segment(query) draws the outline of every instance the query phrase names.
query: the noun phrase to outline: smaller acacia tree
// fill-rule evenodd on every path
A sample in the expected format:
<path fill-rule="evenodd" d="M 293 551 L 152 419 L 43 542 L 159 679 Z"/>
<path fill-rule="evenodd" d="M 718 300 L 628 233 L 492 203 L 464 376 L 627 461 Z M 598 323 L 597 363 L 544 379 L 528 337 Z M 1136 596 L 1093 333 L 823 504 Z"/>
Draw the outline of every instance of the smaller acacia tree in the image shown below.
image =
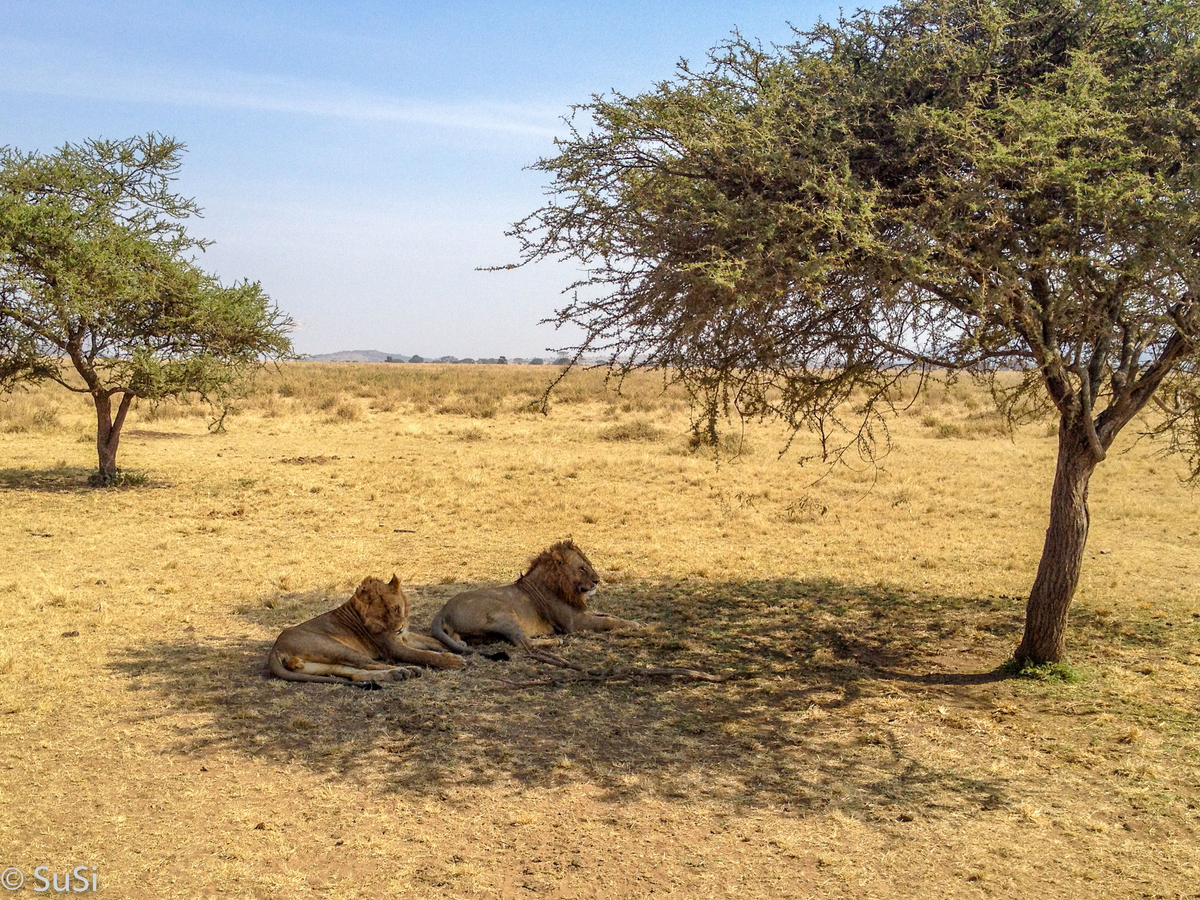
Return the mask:
<path fill-rule="evenodd" d="M 196 265 L 195 256 L 209 244 L 186 233 L 184 221 L 200 211 L 194 201 L 171 192 L 184 146 L 173 139 L 150 135 L 119 141 L 92 140 L 44 155 L 0 147 L 0 392 L 48 380 L 91 397 L 96 414 L 99 483 L 111 484 L 118 474 L 116 461 L 121 431 L 132 403 L 195 395 L 221 409 L 244 387 L 247 377 L 269 360 L 291 356 L 291 319 L 278 309 L 255 281 L 224 286 Z"/>

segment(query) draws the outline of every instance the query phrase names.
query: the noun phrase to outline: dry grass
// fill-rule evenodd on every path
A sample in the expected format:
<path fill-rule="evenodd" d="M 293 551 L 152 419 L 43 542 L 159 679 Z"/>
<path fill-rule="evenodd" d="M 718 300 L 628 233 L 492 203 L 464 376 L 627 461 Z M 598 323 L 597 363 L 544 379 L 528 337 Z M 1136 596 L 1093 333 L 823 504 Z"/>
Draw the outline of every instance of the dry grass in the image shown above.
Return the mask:
<path fill-rule="evenodd" d="M 1200 760 L 1200 501 L 1178 483 L 1181 467 L 1143 445 L 1109 456 L 1092 483 L 1093 532 L 1070 635 L 1080 684 L 1005 679 L 997 670 L 1017 641 L 1022 603 L 1040 551 L 1056 441 L 1044 422 L 1006 434 L 970 386 L 937 387 L 894 423 L 895 446 L 882 470 L 799 468 L 772 427 L 751 428 L 741 456 L 713 458 L 689 451 L 685 399 L 644 377 L 614 396 L 595 372 L 568 380 L 547 418 L 530 411 L 552 371 L 542 368 L 292 364 L 269 376 L 222 435 L 208 435 L 201 405 L 138 411 L 122 449 L 122 464 L 148 475 L 144 486 L 98 492 L 84 486 L 94 461 L 86 406 L 47 388 L 0 405 L 0 526 L 8 552 L 0 572 L 0 798 L 0 864 L 98 867 L 103 888 L 118 897 L 711 897 L 1191 896 L 1200 870 L 1197 764 Z M 571 637 L 556 651 L 584 661 L 701 666 L 731 675 L 725 684 L 615 683 L 517 689 L 539 673 L 536 663 L 486 661 L 373 693 L 266 679 L 264 654 L 280 628 L 339 603 L 362 576 L 399 574 L 411 589 L 418 624 L 464 583 L 510 580 L 533 551 L 570 533 L 607 578 L 597 608 L 644 621 L 641 631 Z"/>

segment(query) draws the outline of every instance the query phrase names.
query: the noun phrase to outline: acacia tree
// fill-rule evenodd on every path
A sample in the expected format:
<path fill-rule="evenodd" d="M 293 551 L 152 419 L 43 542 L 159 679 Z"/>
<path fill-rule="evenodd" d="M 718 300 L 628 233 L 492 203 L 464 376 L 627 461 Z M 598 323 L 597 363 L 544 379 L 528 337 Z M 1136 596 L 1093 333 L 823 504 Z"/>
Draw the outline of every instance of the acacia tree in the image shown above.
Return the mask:
<path fill-rule="evenodd" d="M 99 482 L 107 485 L 117 477 L 117 450 L 127 413 L 135 399 L 154 401 L 191 394 L 223 406 L 266 359 L 291 356 L 290 319 L 273 304 L 256 281 L 224 286 L 196 265 L 195 256 L 209 244 L 186 233 L 184 221 L 200 212 L 194 201 L 171 192 L 184 145 L 169 138 L 151 135 L 120 141 L 92 140 L 45 155 L 0 148 L 0 391 L 9 392 L 19 385 L 51 380 L 74 392 L 89 394 L 96 410 Z"/>
<path fill-rule="evenodd" d="M 826 453 L 853 446 L 868 454 L 903 376 L 939 370 L 1021 374 L 992 380 L 1000 404 L 1013 416 L 1044 407 L 1058 413 L 1058 457 L 1043 555 L 1029 596 L 1018 660 L 1038 663 L 1062 659 L 1067 612 L 1078 581 L 1088 527 L 1087 484 L 1119 432 L 1154 398 L 1162 405 L 1160 425 L 1200 472 L 1200 303 L 1200 7 L 1191 0 L 904 0 L 902 4 L 798 33 L 795 45 L 768 50 L 736 36 L 712 52 L 703 70 L 681 63 L 675 77 L 638 96 L 597 96 L 579 108 L 585 122 L 534 167 L 552 175 L 548 204 L 514 226 L 523 261 L 571 257 L 587 267 L 556 322 L 580 325 L 586 336 L 575 352 L 602 352 L 617 371 L 647 364 L 663 368 L 691 388 L 709 435 L 727 415 L 770 416 L 819 432 Z"/>

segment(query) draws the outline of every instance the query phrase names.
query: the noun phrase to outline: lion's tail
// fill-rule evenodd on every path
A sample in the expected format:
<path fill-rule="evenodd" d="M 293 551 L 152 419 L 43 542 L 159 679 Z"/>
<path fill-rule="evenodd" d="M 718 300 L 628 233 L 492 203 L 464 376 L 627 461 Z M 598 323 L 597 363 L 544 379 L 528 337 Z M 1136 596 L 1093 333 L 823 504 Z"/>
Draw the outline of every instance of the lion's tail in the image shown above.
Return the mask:
<path fill-rule="evenodd" d="M 444 626 L 443 610 L 438 613 L 433 620 L 430 627 L 430 635 L 449 648 L 461 654 L 468 655 L 473 653 L 472 649 L 466 644 L 447 633 Z"/>
<path fill-rule="evenodd" d="M 284 664 L 277 649 L 272 648 L 268 658 L 269 668 L 272 674 L 281 679 L 298 682 L 310 682 L 344 684 L 351 683 L 348 679 L 325 675 L 318 675 L 289 670 Z"/>

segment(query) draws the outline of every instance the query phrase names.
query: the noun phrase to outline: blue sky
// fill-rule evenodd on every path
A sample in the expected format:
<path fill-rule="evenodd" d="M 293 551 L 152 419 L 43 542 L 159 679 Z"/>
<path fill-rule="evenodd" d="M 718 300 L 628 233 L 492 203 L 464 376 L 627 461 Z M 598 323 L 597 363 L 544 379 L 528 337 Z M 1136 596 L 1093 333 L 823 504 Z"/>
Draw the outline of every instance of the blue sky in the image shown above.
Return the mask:
<path fill-rule="evenodd" d="M 162 132 L 189 145 L 178 187 L 206 211 L 191 231 L 216 241 L 202 263 L 225 280 L 256 279 L 300 323 L 293 340 L 302 353 L 365 349 L 420 355 L 531 356 L 570 343 L 572 336 L 537 324 L 561 303 L 560 291 L 576 274 L 570 266 L 548 263 L 509 272 L 478 272 L 477 267 L 515 261 L 515 244 L 502 233 L 514 221 L 541 205 L 544 176 L 522 169 L 550 152 L 571 104 L 611 90 L 634 94 L 671 75 L 680 57 L 697 60 L 735 28 L 766 43 L 790 40 L 789 21 L 801 27 L 839 12 L 833 3 L 716 2 L 458 3 L 159 2 L 8 0 L 0 37 L 0 145 L 49 152 L 66 141 Z"/>

